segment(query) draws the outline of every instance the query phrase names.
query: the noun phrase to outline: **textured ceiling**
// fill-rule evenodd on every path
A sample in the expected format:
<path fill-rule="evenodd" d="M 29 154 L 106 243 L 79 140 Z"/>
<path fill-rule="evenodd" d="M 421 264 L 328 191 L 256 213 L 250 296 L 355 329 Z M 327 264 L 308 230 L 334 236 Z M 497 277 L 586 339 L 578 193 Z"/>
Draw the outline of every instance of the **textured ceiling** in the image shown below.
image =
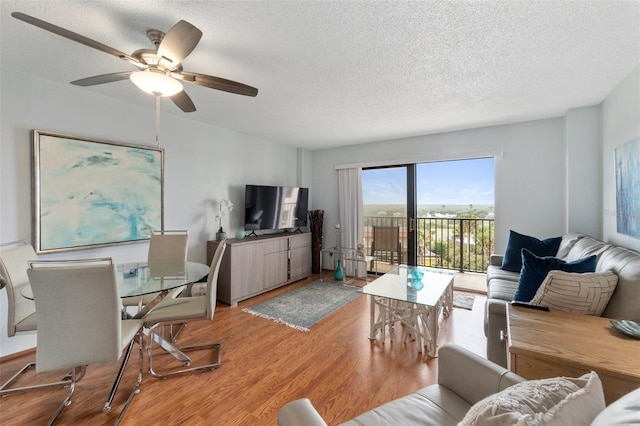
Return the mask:
<path fill-rule="evenodd" d="M 150 27 L 166 31 L 182 18 L 204 31 L 200 43 L 183 64 L 186 70 L 219 76 L 259 88 L 257 98 L 234 95 L 189 84 L 185 85 L 198 110 L 185 115 L 166 99 L 162 101 L 162 114 L 174 114 L 293 146 L 314 149 L 559 116 L 570 108 L 599 104 L 640 62 L 640 1 L 435 1 L 415 2 L 393 1 L 257 1 L 1 1 L 1 66 L 62 83 L 99 74 L 135 70 L 131 65 L 111 56 L 47 32 L 11 17 L 10 12 L 20 11 L 65 28 L 128 53 L 151 46 L 145 34 Z M 87 88 L 68 85 L 70 90 L 86 90 L 153 108 L 153 98 L 136 89 L 128 80 Z"/>

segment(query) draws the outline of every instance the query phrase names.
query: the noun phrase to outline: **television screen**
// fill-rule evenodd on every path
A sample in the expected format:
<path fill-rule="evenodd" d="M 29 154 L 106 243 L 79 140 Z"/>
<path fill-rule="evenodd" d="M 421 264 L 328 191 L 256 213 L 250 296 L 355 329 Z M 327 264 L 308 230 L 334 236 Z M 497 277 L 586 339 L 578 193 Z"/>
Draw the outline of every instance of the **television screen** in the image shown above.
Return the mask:
<path fill-rule="evenodd" d="M 308 206 L 308 188 L 275 186 L 246 185 L 245 194 L 245 230 L 274 230 L 301 227 L 307 226 Z"/>

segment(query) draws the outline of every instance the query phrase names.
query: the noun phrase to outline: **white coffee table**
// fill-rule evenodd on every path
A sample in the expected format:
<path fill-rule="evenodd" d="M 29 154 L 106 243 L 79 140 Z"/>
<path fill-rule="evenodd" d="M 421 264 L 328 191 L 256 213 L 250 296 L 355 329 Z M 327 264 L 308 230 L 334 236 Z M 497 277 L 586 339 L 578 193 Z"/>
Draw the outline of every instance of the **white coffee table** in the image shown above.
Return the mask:
<path fill-rule="evenodd" d="M 401 265 L 376 279 L 362 288 L 362 293 L 370 295 L 370 339 L 375 340 L 379 331 L 384 341 L 387 327 L 392 327 L 396 322 L 400 322 L 409 328 L 420 342 L 419 349 L 422 353 L 422 347 L 427 347 L 427 354 L 434 358 L 437 354 L 438 319 L 441 311 L 445 317 L 449 315 L 453 307 L 453 273 L 445 270 L 441 270 L 430 268 Z M 417 270 L 424 275 L 418 281 L 412 277 L 412 270 Z M 376 318 L 376 306 L 379 313 Z"/>

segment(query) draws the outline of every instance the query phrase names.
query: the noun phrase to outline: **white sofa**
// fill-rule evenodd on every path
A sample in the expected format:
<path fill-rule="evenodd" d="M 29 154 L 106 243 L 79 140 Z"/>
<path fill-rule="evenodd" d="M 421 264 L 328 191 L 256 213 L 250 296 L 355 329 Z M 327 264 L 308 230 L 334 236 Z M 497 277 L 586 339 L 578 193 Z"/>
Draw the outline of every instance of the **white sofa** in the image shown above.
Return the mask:
<path fill-rule="evenodd" d="M 616 274 L 618 278 L 617 286 L 602 316 L 613 319 L 625 319 L 640 322 L 640 253 L 621 247 L 606 243 L 585 235 L 576 233 L 562 236 L 560 247 L 555 257 L 569 262 L 585 258 L 592 255 L 597 255 L 596 272 L 610 271 Z M 487 341 L 487 358 L 503 367 L 507 365 L 507 356 L 506 343 L 502 337 L 507 332 L 506 311 L 506 304 L 512 301 L 518 285 L 519 273 L 506 271 L 501 268 L 503 260 L 503 255 L 493 255 L 487 270 L 487 297 L 485 305 L 484 330 Z"/>
<path fill-rule="evenodd" d="M 455 425 L 462 421 L 472 407 L 475 411 L 490 399 L 503 402 L 512 390 L 523 385 L 532 384 L 532 394 L 539 394 L 539 388 L 533 386 L 534 381 L 528 382 L 506 369 L 456 345 L 446 344 L 439 349 L 438 370 L 438 383 L 423 388 L 409 395 L 386 403 L 342 424 L 346 426 L 382 426 L 429 425 L 440 426 Z M 596 379 L 593 392 L 589 395 L 586 387 L 566 397 L 554 407 L 541 407 L 541 416 L 547 416 L 547 425 L 562 424 L 590 424 L 594 426 L 640 423 L 640 388 L 605 408 L 600 381 Z M 326 426 L 326 423 L 307 398 L 303 398 L 288 403 L 278 411 L 278 426 Z M 576 419 L 582 414 L 595 419 L 584 422 Z M 493 405 L 484 408 L 484 414 L 492 414 Z M 521 415 L 515 411 L 511 418 Z M 513 407 L 510 400 L 507 406 Z"/>

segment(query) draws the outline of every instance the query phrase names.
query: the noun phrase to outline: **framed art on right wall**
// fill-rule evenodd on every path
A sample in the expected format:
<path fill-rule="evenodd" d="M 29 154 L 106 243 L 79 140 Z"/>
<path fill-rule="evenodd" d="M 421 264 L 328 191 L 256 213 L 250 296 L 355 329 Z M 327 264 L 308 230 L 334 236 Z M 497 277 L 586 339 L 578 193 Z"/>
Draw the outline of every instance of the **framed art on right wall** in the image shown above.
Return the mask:
<path fill-rule="evenodd" d="M 616 210 L 617 232 L 640 239 L 640 139 L 637 139 L 615 149 L 615 168 L 616 190 Z"/>

